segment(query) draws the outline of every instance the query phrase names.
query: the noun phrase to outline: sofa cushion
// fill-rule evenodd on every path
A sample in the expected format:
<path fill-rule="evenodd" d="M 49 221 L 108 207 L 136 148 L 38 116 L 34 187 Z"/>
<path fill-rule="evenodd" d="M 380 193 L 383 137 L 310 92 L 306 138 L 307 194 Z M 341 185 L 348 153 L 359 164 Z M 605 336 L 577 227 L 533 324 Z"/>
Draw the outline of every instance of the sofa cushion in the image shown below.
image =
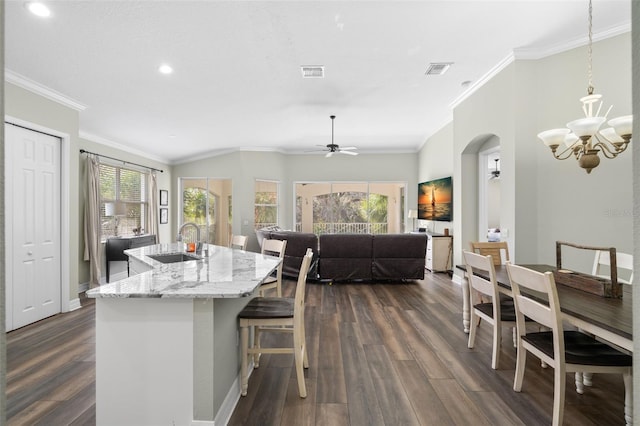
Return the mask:
<path fill-rule="evenodd" d="M 373 241 L 372 272 L 372 277 L 379 280 L 406 279 L 424 279 L 424 274 L 427 239 L 425 234 L 380 234 L 374 236 Z"/>
<path fill-rule="evenodd" d="M 282 240 L 286 240 L 287 242 L 283 264 L 283 275 L 288 277 L 297 278 L 299 273 L 303 258 L 306 253 L 307 248 L 311 248 L 314 252 L 313 258 L 307 275 L 308 279 L 316 279 L 317 275 L 318 243 L 318 237 L 312 233 L 304 233 L 292 231 L 273 231 L 264 237 L 266 238 Z"/>
<path fill-rule="evenodd" d="M 319 245 L 320 257 L 318 271 L 321 279 L 340 280 L 371 280 L 372 276 L 371 263 L 373 250 L 372 246 L 373 236 L 369 234 L 324 234 L 319 237 Z"/>

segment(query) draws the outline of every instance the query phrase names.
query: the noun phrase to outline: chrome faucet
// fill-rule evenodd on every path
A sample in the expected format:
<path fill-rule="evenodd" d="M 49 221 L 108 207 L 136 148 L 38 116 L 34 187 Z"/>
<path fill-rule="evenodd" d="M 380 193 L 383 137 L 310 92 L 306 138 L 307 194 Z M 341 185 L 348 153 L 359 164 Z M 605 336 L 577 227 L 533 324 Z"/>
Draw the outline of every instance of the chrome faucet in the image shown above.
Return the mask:
<path fill-rule="evenodd" d="M 181 225 L 178 231 L 176 239 L 177 242 L 183 242 L 183 232 L 186 227 L 191 227 L 195 228 L 196 232 L 196 253 L 201 253 L 202 249 L 202 244 L 200 236 L 200 227 L 196 223 L 192 222 L 186 222 Z"/>

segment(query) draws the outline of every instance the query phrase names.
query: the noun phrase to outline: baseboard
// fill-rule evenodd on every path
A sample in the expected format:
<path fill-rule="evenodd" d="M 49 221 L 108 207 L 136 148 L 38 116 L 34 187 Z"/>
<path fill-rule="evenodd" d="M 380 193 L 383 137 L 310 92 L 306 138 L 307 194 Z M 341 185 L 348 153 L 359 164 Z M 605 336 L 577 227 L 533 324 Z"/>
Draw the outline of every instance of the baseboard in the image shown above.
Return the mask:
<path fill-rule="evenodd" d="M 69 301 L 69 312 L 76 310 L 81 308 L 80 298 L 76 298 Z"/>
<path fill-rule="evenodd" d="M 80 283 L 78 286 L 78 294 L 85 292 L 88 290 L 89 290 L 90 287 L 88 282 L 83 282 L 85 283 Z"/>
<path fill-rule="evenodd" d="M 206 421 L 194 420 L 192 421 L 191 422 L 191 426 L 215 426 L 217 422 L 213 421 Z"/>
<path fill-rule="evenodd" d="M 451 280 L 452 280 L 455 284 L 462 285 L 462 283 L 463 277 L 459 276 L 454 273 Z"/>
<path fill-rule="evenodd" d="M 216 426 L 228 424 L 235 408 L 241 397 L 241 375 L 238 374 L 232 385 L 215 417 L 214 422 Z M 251 377 L 253 370 L 253 361 L 250 361 L 248 368 L 248 377 Z"/>

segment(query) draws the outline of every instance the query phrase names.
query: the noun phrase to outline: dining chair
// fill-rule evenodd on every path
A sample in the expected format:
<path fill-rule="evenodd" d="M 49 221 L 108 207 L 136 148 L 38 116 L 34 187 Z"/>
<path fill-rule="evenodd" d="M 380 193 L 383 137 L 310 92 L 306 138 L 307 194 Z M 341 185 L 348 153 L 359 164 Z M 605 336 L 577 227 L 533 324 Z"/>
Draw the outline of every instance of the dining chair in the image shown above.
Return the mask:
<path fill-rule="evenodd" d="M 243 235 L 233 235 L 232 233 L 231 238 L 229 244 L 229 248 L 236 248 L 242 250 L 246 250 L 247 243 L 248 241 L 248 237 Z"/>
<path fill-rule="evenodd" d="M 265 296 L 265 292 L 270 289 L 276 289 L 276 293 L 277 297 L 282 297 L 282 277 L 283 265 L 287 241 L 286 240 L 264 239 L 262 246 L 261 253 L 278 257 L 280 257 L 282 261 L 277 268 L 274 277 L 273 275 L 267 278 L 259 287 L 259 296 Z"/>
<path fill-rule="evenodd" d="M 491 255 L 493 259 L 494 265 L 501 265 L 510 260 L 508 246 L 506 241 L 499 242 L 470 242 L 471 252 L 477 253 L 484 256 Z M 504 258 L 502 257 L 504 252 Z"/>
<path fill-rule="evenodd" d="M 304 256 L 297 282 L 294 298 L 268 297 L 254 297 L 239 314 L 239 319 L 242 357 L 241 362 L 241 396 L 247 396 L 248 382 L 249 356 L 253 355 L 254 368 L 258 368 L 260 355 L 264 353 L 277 354 L 294 354 L 295 366 L 298 385 L 298 390 L 300 398 L 306 398 L 307 394 L 303 369 L 309 366 L 305 337 L 304 317 L 306 280 L 309 268 L 314 252 L 309 248 Z M 260 340 L 264 332 L 279 333 L 288 333 L 293 335 L 293 345 L 288 347 L 262 347 Z M 249 328 L 253 329 L 254 339 L 253 347 L 249 347 Z"/>
<path fill-rule="evenodd" d="M 628 279 L 620 278 L 620 273 L 618 273 L 618 282 L 626 284 L 631 284 L 633 281 L 633 255 L 616 251 L 616 264 L 618 271 L 622 270 L 624 275 Z M 610 279 L 610 262 L 611 257 L 609 251 L 597 250 L 595 254 L 594 262 L 592 271 L 592 275 L 604 278 Z M 603 269 L 609 271 L 608 273 L 604 273 Z"/>
<path fill-rule="evenodd" d="M 625 421 L 630 425 L 631 415 L 632 357 L 580 331 L 567 331 L 563 330 L 558 294 L 552 272 L 542 273 L 520 266 L 507 263 L 507 270 L 511 284 L 515 307 L 518 335 L 517 356 L 514 386 L 516 392 L 521 392 L 524 377 L 527 351 L 532 353 L 554 369 L 554 384 L 553 425 L 561 425 L 563 420 L 566 377 L 567 372 L 576 372 L 576 384 L 582 372 L 615 373 L 622 373 L 625 389 Z M 550 331 L 528 333 L 525 327 L 525 316 L 548 328 Z M 548 298 L 548 304 L 542 303 L 539 298 L 530 295 L 536 292 L 541 293 Z"/>
<path fill-rule="evenodd" d="M 485 256 L 464 250 L 463 254 L 466 265 L 466 270 L 470 291 L 470 325 L 468 341 L 468 348 L 474 348 L 476 333 L 479 323 L 478 318 L 483 319 L 492 326 L 493 332 L 492 368 L 497 370 L 499 363 L 502 335 L 502 327 L 516 328 L 514 301 L 509 298 L 501 298 L 496 280 L 494 263 L 491 255 Z M 481 295 L 490 296 L 492 302 L 485 302 L 481 301 Z M 489 276 L 489 279 L 484 278 L 476 273 L 483 273 Z"/>

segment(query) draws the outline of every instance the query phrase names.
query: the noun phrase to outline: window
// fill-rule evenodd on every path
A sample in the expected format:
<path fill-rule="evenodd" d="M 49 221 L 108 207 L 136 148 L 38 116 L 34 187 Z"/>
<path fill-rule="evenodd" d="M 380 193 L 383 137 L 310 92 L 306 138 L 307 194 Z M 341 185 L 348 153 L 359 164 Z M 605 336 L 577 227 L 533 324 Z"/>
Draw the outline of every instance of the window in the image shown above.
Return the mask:
<path fill-rule="evenodd" d="M 311 232 L 318 235 L 328 233 L 368 233 L 379 234 L 404 232 L 404 189 L 407 184 L 394 182 L 384 183 L 350 182 L 310 182 L 306 183 L 297 183 L 295 196 L 296 204 L 296 231 Z"/>
<path fill-rule="evenodd" d="M 134 235 L 134 229 L 140 230 L 145 228 L 148 206 L 147 183 L 148 173 L 102 163 L 98 166 L 100 170 L 100 184 L 101 206 L 100 211 L 102 227 L 102 238 L 105 239 L 113 236 L 124 235 Z"/>
<path fill-rule="evenodd" d="M 256 180 L 255 189 L 254 216 L 254 221 L 255 229 L 260 229 L 269 226 L 278 225 L 278 199 L 279 183 L 272 181 Z"/>

